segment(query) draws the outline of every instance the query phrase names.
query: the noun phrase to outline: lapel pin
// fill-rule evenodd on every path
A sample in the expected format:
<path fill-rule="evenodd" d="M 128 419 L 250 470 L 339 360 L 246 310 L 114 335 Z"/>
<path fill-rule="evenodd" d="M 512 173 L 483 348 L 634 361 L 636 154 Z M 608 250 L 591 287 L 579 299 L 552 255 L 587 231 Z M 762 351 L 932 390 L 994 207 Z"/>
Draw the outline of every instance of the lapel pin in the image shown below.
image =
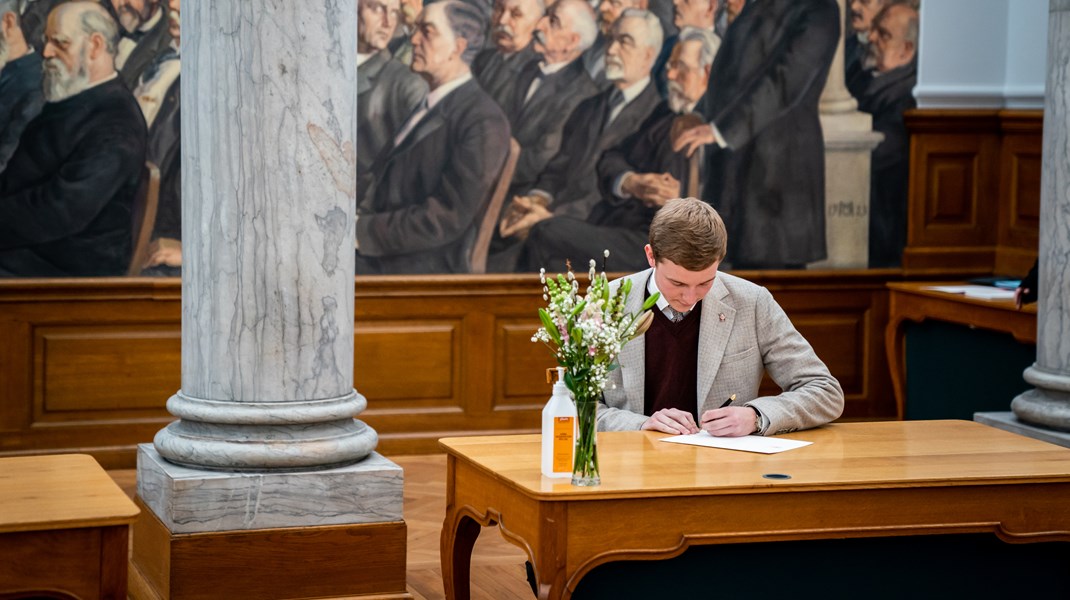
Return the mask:
<path fill-rule="evenodd" d="M 726 316 L 724 313 L 720 313 L 719 316 L 719 320 L 723 322 L 726 320 Z"/>

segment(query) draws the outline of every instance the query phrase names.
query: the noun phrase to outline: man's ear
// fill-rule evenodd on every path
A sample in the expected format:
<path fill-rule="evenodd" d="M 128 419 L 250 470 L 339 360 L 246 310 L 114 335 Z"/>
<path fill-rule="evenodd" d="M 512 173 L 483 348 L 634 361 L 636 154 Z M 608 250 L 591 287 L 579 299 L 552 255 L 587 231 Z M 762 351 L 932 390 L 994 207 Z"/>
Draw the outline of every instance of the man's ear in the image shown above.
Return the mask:
<path fill-rule="evenodd" d="M 468 43 L 466 39 L 462 37 L 457 37 L 455 41 L 456 45 L 457 53 L 458 57 L 462 57 L 464 53 L 467 48 Z"/>
<path fill-rule="evenodd" d="M 916 55 L 916 42 L 904 41 L 904 47 L 905 51 L 909 57 L 907 62 L 912 61 Z"/>
<path fill-rule="evenodd" d="M 90 35 L 87 42 L 88 43 L 87 54 L 88 58 L 95 60 L 105 51 L 106 42 L 102 34 L 94 32 Z"/>
<path fill-rule="evenodd" d="M 656 263 L 652 248 L 650 244 L 646 244 L 644 248 L 645 253 L 648 260 L 648 264 L 652 268 L 656 266 Z"/>

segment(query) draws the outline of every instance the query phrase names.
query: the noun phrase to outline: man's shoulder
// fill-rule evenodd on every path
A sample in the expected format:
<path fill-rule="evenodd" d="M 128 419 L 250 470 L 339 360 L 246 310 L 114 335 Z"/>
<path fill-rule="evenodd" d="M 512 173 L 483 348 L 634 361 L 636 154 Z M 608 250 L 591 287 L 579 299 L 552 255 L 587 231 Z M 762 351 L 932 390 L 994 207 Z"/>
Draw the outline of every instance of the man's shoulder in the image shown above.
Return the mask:
<path fill-rule="evenodd" d="M 754 301 L 766 288 L 743 278 L 728 273 L 718 272 L 717 278 L 726 289 L 730 296 L 748 301 Z"/>
<path fill-rule="evenodd" d="M 508 131 L 508 123 L 503 111 L 490 95 L 486 93 L 474 78 L 452 92 L 442 101 L 452 119 L 464 122 L 486 120 L 495 127 L 505 127 Z"/>

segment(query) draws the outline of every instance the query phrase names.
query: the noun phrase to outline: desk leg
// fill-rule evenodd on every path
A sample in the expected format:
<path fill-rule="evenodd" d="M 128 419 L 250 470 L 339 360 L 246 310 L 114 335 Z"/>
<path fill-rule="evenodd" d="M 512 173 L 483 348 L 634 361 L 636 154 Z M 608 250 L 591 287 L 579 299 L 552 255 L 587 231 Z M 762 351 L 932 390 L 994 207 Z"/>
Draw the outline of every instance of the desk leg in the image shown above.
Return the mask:
<path fill-rule="evenodd" d="M 893 317 L 889 322 L 886 328 L 885 335 L 886 354 L 890 372 L 896 403 L 898 420 L 905 420 L 905 388 L 904 343 L 903 317 L 895 315 L 893 310 Z"/>
<path fill-rule="evenodd" d="M 468 515 L 448 514 L 443 526 L 440 543 L 441 565 L 446 600 L 468 600 L 470 596 L 470 571 L 472 551 L 481 529 L 480 524 Z"/>

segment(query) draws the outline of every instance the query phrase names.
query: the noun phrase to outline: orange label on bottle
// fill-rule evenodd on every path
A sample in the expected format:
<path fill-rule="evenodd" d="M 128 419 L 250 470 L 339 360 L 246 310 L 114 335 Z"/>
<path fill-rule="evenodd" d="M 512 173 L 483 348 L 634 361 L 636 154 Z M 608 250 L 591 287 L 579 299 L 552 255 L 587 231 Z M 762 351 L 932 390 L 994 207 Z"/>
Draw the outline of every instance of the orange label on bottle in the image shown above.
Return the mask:
<path fill-rule="evenodd" d="M 574 417 L 555 417 L 553 435 L 553 472 L 571 472 L 573 467 L 574 433 Z"/>

